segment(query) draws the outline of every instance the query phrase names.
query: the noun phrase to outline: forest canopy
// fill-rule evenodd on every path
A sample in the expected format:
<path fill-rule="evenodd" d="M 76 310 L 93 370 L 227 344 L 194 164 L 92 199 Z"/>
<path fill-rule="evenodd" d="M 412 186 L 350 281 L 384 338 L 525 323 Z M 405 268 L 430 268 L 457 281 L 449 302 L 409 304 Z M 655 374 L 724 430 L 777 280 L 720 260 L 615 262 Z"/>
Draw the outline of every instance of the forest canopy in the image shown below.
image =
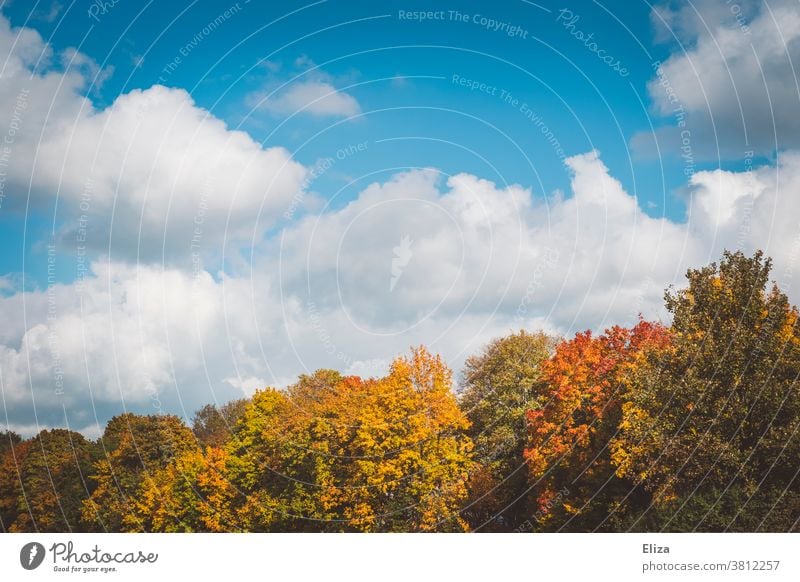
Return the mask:
<path fill-rule="evenodd" d="M 201 408 L 189 424 L 177 416 L 122 414 L 111 419 L 96 442 L 68 429 L 48 429 L 27 440 L 10 431 L 0 433 L 0 529 L 5 532 L 68 531 L 240 532 L 671 531 L 797 531 L 800 526 L 800 387 L 800 326 L 797 309 L 770 279 L 771 261 L 763 256 L 726 252 L 720 262 L 687 272 L 687 285 L 665 291 L 665 306 L 672 318 L 669 323 L 640 320 L 636 325 L 558 339 L 540 331 L 521 330 L 496 339 L 468 359 L 457 378 L 440 357 L 421 346 L 395 359 L 385 377 L 363 378 L 323 369 L 301 377 L 286 389 L 266 387 L 249 398 Z"/>

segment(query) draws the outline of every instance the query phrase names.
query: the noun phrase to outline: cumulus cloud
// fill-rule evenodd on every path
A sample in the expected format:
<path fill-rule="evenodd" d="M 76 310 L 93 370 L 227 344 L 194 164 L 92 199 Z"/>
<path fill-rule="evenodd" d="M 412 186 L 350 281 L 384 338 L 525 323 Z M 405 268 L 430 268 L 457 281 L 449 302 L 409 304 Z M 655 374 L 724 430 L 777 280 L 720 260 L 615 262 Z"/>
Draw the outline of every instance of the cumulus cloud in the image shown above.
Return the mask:
<path fill-rule="evenodd" d="M 180 260 L 219 253 L 223 240 L 250 241 L 272 226 L 301 190 L 306 171 L 283 147 L 264 148 L 243 132 L 232 130 L 209 112 L 197 106 L 186 91 L 158 86 L 121 95 L 106 109 L 97 109 L 82 94 L 90 82 L 96 87 L 107 75 L 92 60 L 71 48 L 56 56 L 38 34 L 28 28 L 11 29 L 7 20 L 0 15 L 0 60 L 4 61 L 0 97 L 14 108 L 8 124 L 14 127 L 4 208 L 12 210 L 31 201 L 34 207 L 50 206 L 58 198 L 58 219 L 63 243 L 82 243 L 125 258 Z"/>
<path fill-rule="evenodd" d="M 800 56 L 800 13 L 794 0 L 764 0 L 731 3 L 709 2 L 669 4 L 654 8 L 653 19 L 661 38 L 672 42 L 673 52 L 653 77 L 648 88 L 655 112 L 666 120 L 667 126 L 653 134 L 638 134 L 632 139 L 633 146 L 642 154 L 655 154 L 654 140 L 659 140 L 662 155 L 679 155 L 683 137 L 689 137 L 695 158 L 715 159 L 719 157 L 739 159 L 749 150 L 764 154 L 800 146 L 800 82 L 797 77 L 797 66 Z M 683 121 L 685 126 L 677 129 L 677 121 Z"/>
<path fill-rule="evenodd" d="M 800 153 L 782 151 L 774 165 L 751 166 L 742 172 L 698 172 L 690 179 L 686 222 L 648 216 L 593 151 L 567 159 L 572 176 L 570 194 L 545 196 L 518 184 L 497 184 L 466 173 L 446 176 L 432 168 L 399 173 L 384 182 L 369 184 L 345 207 L 299 218 L 277 233 L 264 234 L 301 193 L 307 172 L 282 148 L 265 148 L 197 106 L 186 92 L 158 86 L 120 96 L 103 110 L 84 97 L 88 85 L 107 74 L 85 57 L 69 50 L 57 55 L 30 29 L 12 30 L 0 16 L 1 97 L 12 106 L 14 134 L 5 212 L 29 202 L 40 207 L 58 202 L 61 244 L 85 240 L 108 253 L 73 283 L 53 283 L 45 289 L 20 289 L 14 277 L 0 277 L 0 390 L 11 426 L 30 434 L 39 427 L 65 424 L 92 434 L 112 415 L 126 409 L 147 413 L 167 411 L 188 415 L 203 404 L 247 394 L 264 385 L 286 386 L 299 374 L 324 366 L 367 376 L 383 374 L 392 357 L 421 342 L 443 355 L 454 369 L 492 338 L 523 327 L 562 334 L 634 322 L 638 316 L 666 319 L 661 305 L 664 286 L 681 283 L 685 269 L 717 259 L 723 249 L 764 250 L 776 259 L 776 278 L 797 303 L 800 293 L 791 279 L 800 259 L 800 203 L 794 195 L 800 187 Z M 307 87 L 292 97 L 320 115 L 350 115 L 358 111 L 357 101 L 324 101 L 335 92 L 331 78 L 306 76 Z M 229 239 L 255 242 L 253 264 L 220 274 L 201 262 L 187 266 L 187 257 L 211 253 Z M 691 116 L 703 112 L 680 56 L 676 54 L 663 68 Z M 706 59 L 708 42 L 688 19 L 680 24 L 681 34 L 698 37 L 689 55 Z M 748 65 L 737 39 L 726 40 L 726 51 Z M 755 30 L 763 11 L 752 24 L 762 50 L 769 48 L 765 32 Z M 712 92 L 722 113 L 726 112 L 723 92 Z M 793 18 L 779 20 L 791 34 Z"/>
<path fill-rule="evenodd" d="M 644 312 L 660 303 L 662 281 L 671 281 L 696 251 L 680 226 L 665 220 L 649 218 L 608 172 L 595 152 L 567 160 L 574 174 L 572 197 L 535 203 L 531 192 L 515 184 L 503 187 L 464 173 L 443 180 L 434 169 L 402 173 L 386 183 L 369 185 L 356 200 L 342 210 L 317 217 L 308 217 L 282 235 L 280 251 L 282 280 L 285 291 L 304 296 L 319 309 L 342 309 L 352 326 L 380 335 L 401 333 L 429 319 L 452 320 L 470 312 L 509 321 L 516 317 L 548 316 L 553 327 L 568 329 L 576 322 L 603 325 L 615 320 L 636 300 Z M 404 240 L 412 240 L 400 277 L 392 286 L 399 248 Z M 659 283 L 642 294 L 642 281 L 648 277 Z"/>
<path fill-rule="evenodd" d="M 689 221 L 687 227 L 692 236 L 703 240 L 705 250 L 712 258 L 719 255 L 723 248 L 738 249 L 751 252 L 759 248 L 774 259 L 775 265 L 773 276 L 783 290 L 787 291 L 795 303 L 800 303 L 800 284 L 792 276 L 800 266 L 800 202 L 796 195 L 800 185 L 800 153 L 793 151 L 780 154 L 776 166 L 768 165 L 757 167 L 748 166 L 745 171 L 737 172 L 718 170 L 698 173 L 692 177 L 689 207 Z"/>
<path fill-rule="evenodd" d="M 0 300 L 0 310 L 6 322 L 0 348 L 0 379 L 6 409 L 17 425 L 64 424 L 82 428 L 98 420 L 102 426 L 109 415 L 128 409 L 152 413 L 167 411 L 189 415 L 203 403 L 227 400 L 252 386 L 256 373 L 264 369 L 255 364 L 258 345 L 253 309 L 258 307 L 259 322 L 267 328 L 279 325 L 277 305 L 264 306 L 254 297 L 247 280 L 215 280 L 206 272 L 191 276 L 184 271 L 162 267 L 96 262 L 86 280 L 71 284 L 56 284 L 43 291 L 23 293 Z"/>
<path fill-rule="evenodd" d="M 595 151 L 566 160 L 573 174 L 570 195 L 545 199 L 518 185 L 499 185 L 468 174 L 445 177 L 433 169 L 409 171 L 367 186 L 345 207 L 301 219 L 267 241 L 249 272 L 214 277 L 202 270 L 195 274 L 171 267 L 95 262 L 86 280 L 0 297 L 0 381 L 10 419 L 18 428 L 50 423 L 86 427 L 126 408 L 146 412 L 160 409 L 189 414 L 200 405 L 250 393 L 259 386 L 289 384 L 298 374 L 324 367 L 365 375 L 380 375 L 393 357 L 422 342 L 443 355 L 454 369 L 490 339 L 521 327 L 565 334 L 635 321 L 638 316 L 666 319 L 661 300 L 666 285 L 682 283 L 685 269 L 717 259 L 722 249 L 765 250 L 776 259 L 775 277 L 797 302 L 800 294 L 791 277 L 800 259 L 800 202 L 790 194 L 800 189 L 800 153 L 782 154 L 776 166 L 753 167 L 744 172 L 699 172 L 690 183 L 687 222 L 648 217 L 608 170 Z M 396 261 L 404 237 L 410 241 L 408 260 Z M 399 263 L 402 276 L 391 285 Z"/>

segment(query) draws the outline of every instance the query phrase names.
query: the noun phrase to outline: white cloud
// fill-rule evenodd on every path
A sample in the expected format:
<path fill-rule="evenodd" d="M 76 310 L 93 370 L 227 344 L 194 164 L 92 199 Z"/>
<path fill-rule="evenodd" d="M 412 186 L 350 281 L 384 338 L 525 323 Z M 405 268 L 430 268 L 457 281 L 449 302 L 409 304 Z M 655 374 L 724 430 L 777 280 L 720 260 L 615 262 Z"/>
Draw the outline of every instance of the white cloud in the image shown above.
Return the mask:
<path fill-rule="evenodd" d="M 302 187 L 306 171 L 283 147 L 264 148 L 242 131 L 233 131 L 209 112 L 197 106 L 186 91 L 158 86 L 121 95 L 106 109 L 97 109 L 82 95 L 88 81 L 99 82 L 105 75 L 89 57 L 70 49 L 59 55 L 67 69 L 55 69 L 52 51 L 35 32 L 25 28 L 11 30 L 8 21 L 0 15 L 0 59 L 3 63 L 0 98 L 15 109 L 8 121 L 17 125 L 12 146 L 6 205 L 24 205 L 29 194 L 34 205 L 50 205 L 56 196 L 59 201 L 59 219 L 65 220 L 62 242 L 74 244 L 85 235 L 87 244 L 125 258 L 187 260 L 194 252 L 203 256 L 219 254 L 224 240 L 238 243 L 258 238 L 289 206 Z"/>
<path fill-rule="evenodd" d="M 252 94 L 248 97 L 248 104 L 252 107 L 265 110 L 278 115 L 291 115 L 297 113 L 307 113 L 318 117 L 335 116 L 349 117 L 360 113 L 360 106 L 354 97 L 337 89 L 331 83 L 315 80 L 290 82 L 285 88 L 270 92 L 259 92 Z"/>
<path fill-rule="evenodd" d="M 662 65 L 662 75 L 655 75 L 647 87 L 656 112 L 675 125 L 675 109 L 682 107 L 694 157 L 712 159 L 719 157 L 740 159 L 748 149 L 763 154 L 800 146 L 800 92 L 796 66 L 800 60 L 800 14 L 795 0 L 729 2 L 680 3 L 679 10 L 663 6 L 655 8 L 653 19 L 663 39 L 675 40 L 673 53 Z M 657 131 L 662 155 L 680 155 L 681 135 L 673 126 Z M 631 141 L 639 151 L 655 154 L 651 135 L 639 134 Z"/>
<path fill-rule="evenodd" d="M 476 312 L 508 323 L 520 313 L 549 317 L 551 326 L 564 329 L 590 321 L 592 326 L 612 323 L 641 293 L 643 278 L 671 282 L 696 251 L 681 225 L 648 217 L 609 174 L 594 152 L 568 160 L 575 174 L 572 198 L 535 203 L 531 192 L 515 184 L 504 188 L 465 173 L 448 178 L 445 191 L 439 190 L 439 176 L 432 169 L 401 174 L 384 184 L 371 185 L 353 202 L 338 212 L 307 218 L 282 234 L 280 267 L 284 292 L 303 296 L 318 309 L 341 310 L 347 317 L 347 325 L 377 334 L 398 334 L 429 319 L 448 320 Z M 395 250 L 404 238 L 413 240 L 410 256 L 394 288 L 390 287 Z M 662 289 L 654 287 L 641 302 L 643 311 L 660 304 Z M 523 299 L 532 305 L 520 308 Z"/>
<path fill-rule="evenodd" d="M 0 312 L 8 323 L 0 347 L 0 382 L 9 415 L 25 416 L 23 423 L 30 423 L 34 410 L 41 423 L 57 423 L 65 408 L 73 426 L 83 426 L 93 422 L 95 411 L 102 417 L 125 407 L 152 412 L 183 410 L 188 416 L 203 403 L 229 399 L 241 389 L 251 390 L 255 372 L 263 370 L 257 364 L 258 343 L 253 308 L 260 305 L 258 322 L 270 328 L 279 324 L 278 305 L 263 307 L 245 279 L 215 281 L 207 272 L 194 277 L 182 271 L 155 266 L 97 263 L 83 284 L 55 285 L 44 291 L 22 293 L 0 300 Z"/>
<path fill-rule="evenodd" d="M 797 302 L 800 295 L 791 278 L 800 258 L 800 202 L 791 194 L 800 188 L 800 154 L 784 154 L 776 166 L 759 167 L 748 173 L 698 172 L 690 186 L 689 221 L 683 224 L 647 217 L 593 151 L 567 160 L 574 174 L 570 196 L 538 201 L 528 190 L 516 185 L 503 187 L 464 173 L 444 179 L 433 169 L 401 173 L 384 183 L 368 185 L 347 207 L 298 221 L 268 243 L 250 272 L 214 279 L 205 271 L 194 277 L 176 268 L 97 262 L 84 284 L 56 285 L 48 291 L 22 292 L 0 299 L 0 381 L 12 423 L 22 427 L 35 421 L 32 393 L 39 422 L 62 423 L 65 407 L 72 426 L 88 426 L 126 407 L 146 412 L 159 407 L 189 415 L 204 403 L 250 393 L 259 385 L 287 385 L 297 374 L 323 367 L 364 375 L 380 374 L 391 358 L 422 342 L 443 356 L 456 370 L 489 339 L 522 327 L 564 333 L 634 321 L 640 312 L 647 318 L 663 317 L 662 292 L 669 283 L 682 283 L 684 269 L 718 259 L 723 248 L 764 249 L 776 259 L 775 276 Z M 405 234 L 413 238 L 412 254 L 396 286 L 390 291 L 393 249 Z M 56 373 L 63 377 L 63 394 L 56 394 Z"/>
<path fill-rule="evenodd" d="M 773 277 L 796 303 L 800 303 L 800 285 L 792 279 L 794 271 L 800 267 L 800 200 L 795 194 L 800 188 L 800 152 L 787 152 L 779 155 L 777 165 L 756 167 L 744 172 L 714 171 L 697 173 L 692 179 L 688 229 L 693 236 L 704 240 L 704 249 L 712 260 L 720 254 L 723 248 L 743 250 L 750 253 L 759 248 L 774 259 L 775 265 Z"/>
<path fill-rule="evenodd" d="M 288 66 L 284 74 L 280 74 L 283 68 L 283 62 L 264 60 L 261 64 L 268 73 L 262 88 L 247 95 L 245 101 L 248 107 L 281 116 L 289 116 L 297 114 L 307 114 L 318 117 L 349 117 L 359 114 L 361 110 L 360 103 L 352 96 L 336 86 L 349 80 L 348 76 L 337 78 L 322 70 L 308 55 L 300 55 Z"/>
<path fill-rule="evenodd" d="M 30 29 L 12 30 L 0 16 L 0 57 L 4 56 L 0 99 L 20 106 L 10 168 L 17 195 L 5 204 L 23 204 L 29 189 L 33 205 L 51 204 L 58 195 L 60 215 L 67 221 L 61 241 L 77 241 L 85 228 L 90 243 L 109 251 L 110 258 L 95 261 L 85 279 L 40 290 L 19 290 L 11 278 L 0 278 L 0 386 L 12 426 L 28 431 L 39 425 L 69 424 L 90 432 L 123 408 L 146 412 L 166 410 L 189 415 L 202 404 L 249 393 L 266 384 L 285 386 L 299 374 L 324 366 L 363 375 L 382 374 L 391 358 L 422 342 L 443 355 L 455 369 L 491 338 L 522 327 L 560 333 L 634 322 L 639 313 L 649 318 L 663 317 L 663 287 L 681 281 L 686 268 L 717 260 L 723 248 L 764 249 L 776 260 L 776 277 L 797 302 L 800 294 L 791 278 L 800 258 L 800 153 L 782 153 L 775 166 L 756 167 L 747 172 L 701 172 L 692 176 L 686 223 L 647 216 L 593 151 L 566 160 L 574 175 L 570 195 L 544 198 L 519 185 L 499 185 L 465 173 L 444 177 L 435 168 L 406 172 L 367 187 L 345 207 L 298 220 L 259 245 L 259 239 L 302 188 L 306 172 L 283 148 L 265 148 L 197 106 L 186 92 L 158 86 L 120 96 L 106 109 L 97 109 L 83 96 L 88 82 L 105 74 L 90 59 L 71 50 L 57 55 Z M 353 115 L 361 109 L 352 97 L 336 91 L 331 79 L 318 74 L 267 97 L 265 106 L 286 114 L 302 108 L 315 115 Z M 690 113 L 701 116 L 702 104 L 687 66 L 699 63 L 703 81 L 714 86 L 715 116 L 730 113 L 708 39 L 698 37 L 691 54 L 671 58 L 664 67 Z M 255 241 L 258 251 L 250 271 L 212 275 L 202 263 L 185 268 L 199 226 L 198 252 L 204 257 L 219 251 L 223 240 Z M 778 73 L 784 66 L 762 11 L 752 26 L 760 49 Z M 719 34 L 727 58 L 739 63 L 742 84 L 752 82 L 745 50 L 727 28 Z M 796 15 L 786 15 L 779 23 L 794 40 Z M 700 34 L 682 23 L 683 34 Z M 167 266 L 151 264 L 165 255 Z"/>

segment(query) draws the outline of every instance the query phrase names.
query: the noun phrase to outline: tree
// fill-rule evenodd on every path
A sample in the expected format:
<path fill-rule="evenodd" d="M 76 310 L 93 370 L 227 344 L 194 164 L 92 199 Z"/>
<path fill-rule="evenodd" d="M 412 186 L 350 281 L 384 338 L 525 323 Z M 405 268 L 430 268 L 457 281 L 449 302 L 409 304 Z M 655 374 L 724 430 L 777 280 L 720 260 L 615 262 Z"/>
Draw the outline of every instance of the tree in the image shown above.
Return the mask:
<path fill-rule="evenodd" d="M 630 490 L 631 484 L 616 477 L 608 445 L 617 430 L 622 413 L 625 377 L 635 369 L 642 354 L 650 350 L 662 350 L 669 342 L 669 332 L 659 324 L 642 321 L 632 328 L 613 327 L 598 337 L 587 331 L 559 344 L 553 357 L 542 365 L 543 380 L 542 401 L 527 413 L 529 425 L 527 446 L 524 453 L 538 504 L 535 520 L 539 528 L 587 531 L 602 527 L 611 505 Z"/>
<path fill-rule="evenodd" d="M 106 531 L 144 531 L 149 516 L 142 514 L 134 501 L 140 497 L 143 482 L 159 470 L 165 468 L 178 456 L 197 449 L 197 442 L 192 432 L 178 417 L 170 415 L 155 415 L 143 416 L 127 413 L 110 419 L 100 442 L 104 456 L 95 465 L 94 480 L 97 486 L 90 498 L 84 502 L 81 514 L 86 527 Z"/>
<path fill-rule="evenodd" d="M 228 532 L 242 530 L 232 509 L 232 502 L 236 495 L 236 491 L 227 480 L 227 455 L 225 450 L 209 446 L 204 451 L 193 449 L 182 453 L 166 466 L 157 470 L 151 475 L 146 475 L 137 494 L 131 501 L 136 515 L 140 516 L 143 529 L 154 532 Z"/>
<path fill-rule="evenodd" d="M 234 510 L 244 530 L 257 532 L 270 531 L 297 531 L 291 527 L 293 516 L 311 511 L 312 503 L 311 494 L 307 492 L 307 482 L 299 482 L 282 473 L 283 468 L 299 473 L 308 471 L 308 467 L 301 469 L 299 459 L 294 459 L 292 447 L 294 436 L 289 433 L 292 423 L 292 414 L 300 411 L 291 405 L 285 393 L 270 387 L 255 393 L 246 407 L 236 437 L 228 442 L 226 449 L 228 454 L 227 475 L 234 487 L 244 495 L 235 499 Z"/>
<path fill-rule="evenodd" d="M 481 353 L 466 360 L 462 376 L 460 404 L 471 424 L 468 433 L 475 445 L 475 459 L 477 466 L 470 479 L 470 501 L 467 513 L 473 526 L 485 530 L 509 531 L 517 527 L 531 514 L 532 502 L 526 493 L 528 473 L 523 456 L 526 439 L 526 411 L 540 405 L 542 372 L 542 365 L 552 354 L 555 344 L 555 339 L 543 333 L 520 332 L 492 341 Z"/>
<path fill-rule="evenodd" d="M 4 454 L 9 450 L 22 442 L 22 439 L 19 434 L 15 433 L 16 432 L 5 430 L 7 431 L 0 431 L 0 457 Z"/>
<path fill-rule="evenodd" d="M 27 445 L 21 446 L 22 439 L 18 434 L 12 431 L 1 431 L 0 436 L 0 532 L 7 532 L 16 518 L 18 511 L 18 500 L 21 489 L 19 483 L 19 458 L 24 455 L 23 449 L 27 449 Z"/>
<path fill-rule="evenodd" d="M 82 501 L 88 497 L 91 491 L 90 476 L 93 458 L 93 445 L 78 433 L 63 429 L 44 430 L 32 439 L 7 450 L 4 456 L 0 486 L 4 528 L 12 532 L 70 532 L 79 530 L 80 510 Z"/>
<path fill-rule="evenodd" d="M 249 405 L 236 438 L 229 444 L 231 482 L 247 496 L 238 511 L 249 527 L 256 530 L 333 531 L 414 531 L 463 530 L 466 526 L 458 513 L 466 497 L 466 482 L 470 466 L 471 442 L 462 432 L 469 425 L 452 394 L 450 372 L 441 360 L 420 347 L 407 358 L 396 359 L 387 377 L 373 380 L 342 376 L 330 370 L 303 377 L 284 394 L 273 390 L 258 391 Z"/>
<path fill-rule="evenodd" d="M 216 447 L 222 447 L 232 434 L 239 419 L 243 416 L 248 399 L 237 399 L 225 403 L 220 406 L 209 404 L 203 407 L 195 413 L 192 424 L 192 429 L 200 444 Z"/>
<path fill-rule="evenodd" d="M 796 478 L 800 446 L 797 430 L 800 419 L 800 329 L 797 310 L 776 286 L 768 287 L 771 262 L 759 252 L 752 257 L 726 251 L 721 263 L 687 272 L 688 288 L 666 292 L 666 306 L 673 316 L 671 348 L 660 355 L 652 354 L 631 378 L 619 434 L 611 445 L 618 475 L 637 481 L 652 497 L 652 504 L 624 525 L 636 529 L 702 530 L 706 531 L 771 529 L 781 531 L 793 529 L 800 514 L 800 484 Z"/>
<path fill-rule="evenodd" d="M 9 532 L 12 525 L 16 520 L 19 514 L 20 500 L 23 496 L 21 473 L 21 464 L 26 457 L 32 441 L 19 441 L 15 439 L 9 438 L 10 443 L 0 455 L 0 525 L 3 532 Z"/>

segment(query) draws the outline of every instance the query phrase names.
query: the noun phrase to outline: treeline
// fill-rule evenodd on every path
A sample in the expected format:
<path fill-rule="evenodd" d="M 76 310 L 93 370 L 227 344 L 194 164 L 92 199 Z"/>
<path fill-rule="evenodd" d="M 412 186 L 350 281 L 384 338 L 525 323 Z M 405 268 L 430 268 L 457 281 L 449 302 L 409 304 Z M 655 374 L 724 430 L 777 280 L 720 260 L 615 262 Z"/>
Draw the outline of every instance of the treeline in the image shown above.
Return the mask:
<path fill-rule="evenodd" d="M 46 430 L 26 441 L 11 433 L 0 434 L 0 524 L 4 531 L 392 531 L 797 531 L 800 517 L 800 327 L 798 311 L 775 285 L 769 285 L 770 260 L 726 252 L 721 263 L 688 272 L 688 286 L 664 294 L 672 325 L 643 321 L 630 328 L 614 327 L 599 336 L 585 331 L 566 341 L 523 331 L 496 340 L 468 361 L 455 386 L 447 365 L 422 347 L 395 361 L 385 378 L 363 379 L 324 369 L 303 377 L 287 390 L 263 389 L 250 398 L 199 410 L 190 428 L 178 416 L 125 414 L 112 419 L 96 443 L 65 429 Z"/>

